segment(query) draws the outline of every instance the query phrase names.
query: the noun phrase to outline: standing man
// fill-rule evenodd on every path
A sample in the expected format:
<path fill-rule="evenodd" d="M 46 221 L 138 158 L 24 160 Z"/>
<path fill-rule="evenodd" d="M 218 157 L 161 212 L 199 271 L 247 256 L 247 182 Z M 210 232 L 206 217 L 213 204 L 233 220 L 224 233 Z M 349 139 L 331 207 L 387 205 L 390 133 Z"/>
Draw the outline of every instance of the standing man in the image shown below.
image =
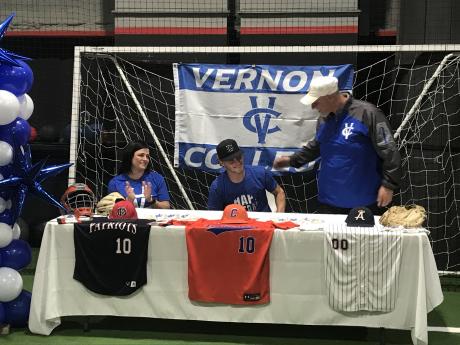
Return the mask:
<path fill-rule="evenodd" d="M 284 191 L 275 180 L 271 172 L 263 167 L 244 165 L 243 158 L 243 153 L 234 139 L 225 139 L 218 144 L 216 149 L 219 162 L 225 171 L 216 178 L 211 185 L 208 198 L 208 210 L 223 210 L 228 204 L 240 204 L 248 211 L 271 212 L 266 195 L 266 190 L 275 196 L 276 212 L 285 212 L 285 195 Z"/>
<path fill-rule="evenodd" d="M 393 191 L 399 187 L 401 175 L 401 159 L 388 122 L 383 112 L 370 103 L 354 99 L 350 94 L 339 92 L 337 78 L 329 76 L 316 78 L 312 80 L 309 91 L 301 100 L 303 104 L 319 111 L 320 115 L 318 119 L 315 138 L 309 142 L 299 151 L 291 156 L 281 156 L 274 161 L 274 167 L 279 168 L 289 166 L 298 167 L 321 156 L 320 168 L 318 174 L 318 200 L 320 204 L 318 212 L 346 214 L 354 207 L 365 206 L 369 208 L 376 214 L 382 214 L 382 207 L 389 205 L 393 197 Z"/>

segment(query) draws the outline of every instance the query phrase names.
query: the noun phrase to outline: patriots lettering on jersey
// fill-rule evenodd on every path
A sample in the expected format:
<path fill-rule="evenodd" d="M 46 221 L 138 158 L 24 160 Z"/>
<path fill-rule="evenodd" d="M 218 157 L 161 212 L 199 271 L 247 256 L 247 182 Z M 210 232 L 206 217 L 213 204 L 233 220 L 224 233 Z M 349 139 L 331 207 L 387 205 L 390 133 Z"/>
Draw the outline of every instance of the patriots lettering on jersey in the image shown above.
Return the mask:
<path fill-rule="evenodd" d="M 218 235 L 225 232 L 234 231 L 250 230 L 255 228 L 252 226 L 244 226 L 221 225 L 217 226 L 209 226 L 207 231 L 214 233 L 216 235 Z"/>
<path fill-rule="evenodd" d="M 235 204 L 238 204 L 244 206 L 247 211 L 256 211 L 257 209 L 257 204 L 254 199 L 254 196 L 249 194 L 243 195 L 245 194 L 238 196 L 234 201 Z"/>
<path fill-rule="evenodd" d="M 89 224 L 89 232 L 90 234 L 97 231 L 106 230 L 117 230 L 126 231 L 133 234 L 136 234 L 137 230 L 137 224 L 124 222 L 99 222 L 97 223 L 93 223 Z"/>

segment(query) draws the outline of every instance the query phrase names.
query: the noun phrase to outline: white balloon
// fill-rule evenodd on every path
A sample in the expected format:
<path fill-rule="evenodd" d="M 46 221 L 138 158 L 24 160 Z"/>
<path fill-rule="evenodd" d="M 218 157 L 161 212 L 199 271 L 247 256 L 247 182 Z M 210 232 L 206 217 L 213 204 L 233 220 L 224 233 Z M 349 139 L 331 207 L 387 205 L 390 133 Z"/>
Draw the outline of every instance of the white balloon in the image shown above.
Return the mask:
<path fill-rule="evenodd" d="M 0 249 L 9 245 L 13 238 L 13 231 L 11 227 L 8 224 L 4 223 L 0 223 Z"/>
<path fill-rule="evenodd" d="M 20 238 L 21 230 L 19 225 L 17 224 L 19 223 L 15 223 L 12 230 L 13 238 L 14 239 L 18 239 Z"/>
<path fill-rule="evenodd" d="M 19 113 L 18 116 L 26 120 L 28 120 L 32 114 L 34 109 L 34 105 L 33 101 L 29 95 L 25 94 L 17 97 L 20 105 Z"/>
<path fill-rule="evenodd" d="M 8 91 L 4 90 L 0 90 L 0 125 L 5 125 L 10 123 L 15 120 L 19 113 L 20 106 L 18 98 L 12 93 Z"/>
<path fill-rule="evenodd" d="M 0 213 L 3 213 L 5 210 L 7 206 L 7 202 L 2 198 L 0 196 Z"/>
<path fill-rule="evenodd" d="M 13 149 L 11 146 L 11 145 L 4 141 L 0 141 L 0 166 L 4 166 L 9 164 L 12 162 L 13 158 Z"/>
<path fill-rule="evenodd" d="M 0 302 L 9 302 L 13 300 L 18 297 L 22 290 L 23 286 L 23 281 L 21 275 L 15 270 L 11 268 L 7 267 L 0 267 Z"/>

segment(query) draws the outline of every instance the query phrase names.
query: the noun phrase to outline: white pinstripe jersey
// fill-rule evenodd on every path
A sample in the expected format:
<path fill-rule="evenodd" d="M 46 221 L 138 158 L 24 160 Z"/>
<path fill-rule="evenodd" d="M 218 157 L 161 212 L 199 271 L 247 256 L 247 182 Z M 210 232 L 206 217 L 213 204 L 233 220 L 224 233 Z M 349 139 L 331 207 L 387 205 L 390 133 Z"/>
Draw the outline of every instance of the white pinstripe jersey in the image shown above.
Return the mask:
<path fill-rule="evenodd" d="M 334 310 L 350 312 L 361 311 L 371 311 L 388 312 L 394 309 L 397 297 L 402 244 L 401 232 L 397 230 L 389 232 L 383 232 L 381 227 L 348 227 L 344 225 L 336 224 L 330 226 L 325 230 L 324 243 L 325 277 L 329 303 Z"/>

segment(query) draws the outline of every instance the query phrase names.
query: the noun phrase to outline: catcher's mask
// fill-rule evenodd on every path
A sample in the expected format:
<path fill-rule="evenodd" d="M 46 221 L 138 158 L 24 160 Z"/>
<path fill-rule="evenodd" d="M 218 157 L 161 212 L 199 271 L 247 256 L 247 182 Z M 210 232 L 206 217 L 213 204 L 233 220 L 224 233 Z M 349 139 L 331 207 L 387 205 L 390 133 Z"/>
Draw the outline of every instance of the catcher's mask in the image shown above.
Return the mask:
<path fill-rule="evenodd" d="M 95 196 L 91 189 L 85 184 L 81 183 L 75 183 L 67 188 L 61 198 L 61 202 L 67 210 L 70 213 L 74 214 L 77 218 L 81 216 L 86 216 L 90 217 L 93 215 L 93 211 L 96 201 Z"/>

